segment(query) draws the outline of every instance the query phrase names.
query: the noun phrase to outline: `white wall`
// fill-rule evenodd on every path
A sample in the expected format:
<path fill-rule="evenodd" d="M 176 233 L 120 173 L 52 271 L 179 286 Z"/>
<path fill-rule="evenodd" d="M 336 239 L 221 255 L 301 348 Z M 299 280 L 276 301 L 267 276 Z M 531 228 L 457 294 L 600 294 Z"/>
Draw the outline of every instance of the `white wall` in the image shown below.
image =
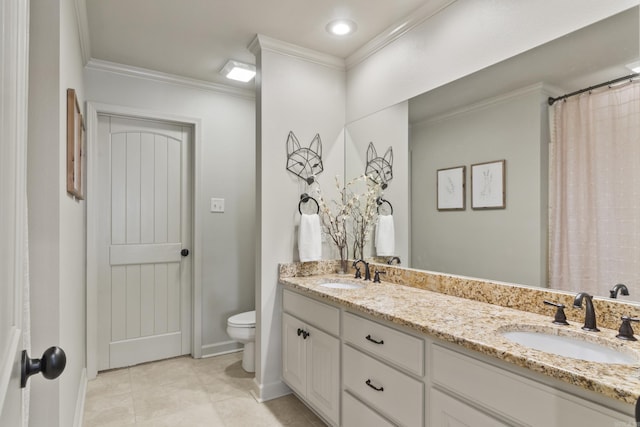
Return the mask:
<path fill-rule="evenodd" d="M 638 0 L 603 1 L 599 0 L 547 0 L 525 1 L 500 0 L 488 2 L 473 0 L 457 0 L 446 8 L 349 70 L 347 74 L 347 121 L 352 121 L 450 82 L 607 17 L 639 4 Z"/>
<path fill-rule="evenodd" d="M 392 146 L 393 152 L 393 178 L 389 183 L 387 189 L 383 190 L 383 198 L 389 201 L 393 207 L 395 239 L 395 255 L 400 257 L 403 265 L 407 265 L 409 260 L 409 226 L 410 222 L 409 211 L 409 157 L 408 102 L 402 102 L 370 115 L 346 126 L 345 167 L 348 180 L 363 174 L 366 168 L 368 144 L 372 141 L 378 156 L 384 156 L 387 149 Z M 376 254 L 373 235 L 370 241 L 365 247 L 365 257 Z"/>
<path fill-rule="evenodd" d="M 412 267 L 417 268 L 509 282 L 546 287 L 546 265 L 547 243 L 546 234 L 539 230 L 547 230 L 547 174 L 548 130 L 544 105 L 549 95 L 538 86 L 469 107 L 461 112 L 412 126 L 410 134 L 412 173 Z M 506 159 L 506 208 L 498 210 L 471 210 L 471 164 Z M 462 211 L 438 211 L 436 205 L 436 170 L 466 165 L 466 209 Z"/>
<path fill-rule="evenodd" d="M 83 389 L 85 363 L 85 204 L 69 196 L 66 191 L 66 88 L 75 88 L 81 105 L 84 98 L 81 57 L 74 0 L 49 1 L 33 0 L 31 4 L 30 46 L 28 165 L 28 191 L 30 240 L 32 339 L 32 357 L 39 357 L 45 349 L 53 345 L 61 346 L 67 354 L 66 370 L 58 380 L 46 381 L 40 375 L 31 379 L 31 399 L 30 426 L 73 426 L 78 400 Z"/>
<path fill-rule="evenodd" d="M 254 152 L 255 130 L 255 110 L 253 97 L 240 96 L 108 71 L 98 67 L 88 67 L 85 71 L 87 100 L 102 103 L 155 112 L 165 115 L 186 117 L 200 120 L 202 145 L 200 159 L 200 193 L 195 195 L 194 202 L 202 219 L 202 229 L 196 230 L 202 241 L 201 253 L 202 319 L 202 355 L 213 354 L 238 347 L 226 335 L 226 320 L 231 314 L 254 309 L 255 181 L 255 157 Z M 225 213 L 209 213 L 211 197 L 225 198 Z"/>
<path fill-rule="evenodd" d="M 259 326 L 256 339 L 256 381 L 260 399 L 269 399 L 288 392 L 281 379 L 281 290 L 278 284 L 278 264 L 292 261 L 298 256 L 294 254 L 295 225 L 297 221 L 299 195 L 307 188 L 294 176 L 286 171 L 286 142 L 289 131 L 294 131 L 302 145 L 307 145 L 317 132 L 322 137 L 324 171 L 319 177 L 320 185 L 329 198 L 334 187 L 334 175 L 343 173 L 343 138 L 345 87 L 344 71 L 341 67 L 322 64 L 271 49 L 262 40 L 256 51 L 257 66 L 259 70 L 257 100 L 258 116 L 256 149 L 257 155 L 256 199 L 257 203 L 257 240 L 256 303 Z M 323 253 L 323 258 L 336 258 L 330 254 Z"/>

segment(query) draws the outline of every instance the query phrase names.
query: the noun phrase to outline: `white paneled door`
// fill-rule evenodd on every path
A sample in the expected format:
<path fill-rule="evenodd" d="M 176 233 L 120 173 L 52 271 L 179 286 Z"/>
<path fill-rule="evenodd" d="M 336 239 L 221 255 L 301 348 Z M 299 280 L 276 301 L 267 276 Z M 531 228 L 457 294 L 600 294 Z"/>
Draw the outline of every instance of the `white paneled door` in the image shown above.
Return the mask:
<path fill-rule="evenodd" d="M 98 348 L 98 370 L 121 367 L 191 353 L 191 256 L 188 252 L 191 244 L 191 209 L 190 160 L 191 128 L 177 124 L 100 115 L 98 132 L 100 207 L 99 231 Z"/>
<path fill-rule="evenodd" d="M 27 66 L 28 2 L 13 0 L 3 0 L 0 5 L 0 27 L 2 31 L 0 38 L 0 262 L 0 426 L 19 427 L 27 424 L 29 388 L 21 389 L 20 378 L 21 352 L 28 338 L 24 332 L 28 319 L 28 304 L 23 306 L 23 292 L 28 286 L 25 269 L 26 197 L 26 172 Z"/>

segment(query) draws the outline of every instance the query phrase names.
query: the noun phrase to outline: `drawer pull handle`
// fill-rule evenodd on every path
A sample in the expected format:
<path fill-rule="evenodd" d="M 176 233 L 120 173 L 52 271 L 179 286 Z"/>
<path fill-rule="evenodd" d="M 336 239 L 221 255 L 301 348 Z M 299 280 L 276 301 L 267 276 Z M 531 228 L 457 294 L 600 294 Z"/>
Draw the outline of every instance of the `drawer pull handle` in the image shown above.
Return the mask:
<path fill-rule="evenodd" d="M 372 384 L 370 379 L 367 379 L 365 383 L 368 386 L 377 391 L 383 392 L 384 391 L 384 387 L 377 387 L 373 385 Z"/>
<path fill-rule="evenodd" d="M 365 338 L 369 341 L 380 345 L 384 344 L 384 340 L 382 340 L 378 341 L 372 338 L 371 335 L 367 335 Z"/>

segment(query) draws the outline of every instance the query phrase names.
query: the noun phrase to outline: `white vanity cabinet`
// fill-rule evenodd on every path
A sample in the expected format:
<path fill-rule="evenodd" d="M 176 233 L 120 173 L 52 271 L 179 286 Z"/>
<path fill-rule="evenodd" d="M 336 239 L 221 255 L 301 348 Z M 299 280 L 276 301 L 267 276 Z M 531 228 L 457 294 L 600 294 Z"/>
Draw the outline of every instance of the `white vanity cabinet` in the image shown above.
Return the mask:
<path fill-rule="evenodd" d="M 351 313 L 345 312 L 343 316 L 343 390 L 344 411 L 346 415 L 354 409 L 346 407 L 351 400 L 344 397 L 352 395 L 365 404 L 363 414 L 370 408 L 385 417 L 379 416 L 375 425 L 423 426 L 424 386 L 423 380 L 424 354 L 424 340 Z M 350 423 L 350 418 L 345 416 L 343 425 L 347 427 L 363 425 L 360 422 Z"/>
<path fill-rule="evenodd" d="M 329 422 L 333 425 L 339 425 L 340 403 L 340 342 L 338 338 L 339 332 L 339 309 L 286 290 L 283 295 L 282 341 L 283 345 L 283 379 L 292 389 Z"/>
<path fill-rule="evenodd" d="M 283 378 L 292 389 L 332 425 L 348 427 L 387 427 L 391 426 L 430 427 L 635 427 L 632 406 L 561 382 L 546 376 L 464 348 L 448 342 L 409 332 L 388 322 L 378 321 L 333 305 L 323 303 L 285 288 L 283 295 Z"/>
<path fill-rule="evenodd" d="M 488 363 L 466 354 L 434 343 L 431 347 L 429 361 L 431 365 L 429 371 L 431 386 L 427 411 L 430 427 L 467 426 L 471 427 L 494 426 L 522 426 L 559 427 L 576 426 L 613 427 L 634 426 L 635 422 L 631 416 L 618 412 L 594 402 L 534 380 L 537 375 L 523 376 L 499 367 L 504 362 Z"/>

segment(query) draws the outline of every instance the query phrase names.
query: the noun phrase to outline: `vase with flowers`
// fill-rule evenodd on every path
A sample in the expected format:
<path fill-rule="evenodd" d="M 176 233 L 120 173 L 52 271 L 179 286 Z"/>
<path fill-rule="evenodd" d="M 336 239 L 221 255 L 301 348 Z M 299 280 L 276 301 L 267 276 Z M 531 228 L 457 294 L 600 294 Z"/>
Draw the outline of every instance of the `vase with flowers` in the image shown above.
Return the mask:
<path fill-rule="evenodd" d="M 336 182 L 337 198 L 327 202 L 318 187 L 318 201 L 320 217 L 323 230 L 331 239 L 337 249 L 340 259 L 338 271 L 344 273 L 348 272 L 348 254 L 350 235 L 349 230 L 354 231 L 358 228 L 359 232 L 352 235 L 358 239 L 353 242 L 359 249 L 357 253 L 361 258 L 363 254 L 363 249 L 375 219 L 375 200 L 379 191 L 379 184 L 368 185 L 367 176 L 363 175 L 350 181 L 343 186 L 336 175 Z M 362 189 L 361 181 L 365 183 L 366 188 Z"/>
<path fill-rule="evenodd" d="M 381 192 L 381 187 L 380 183 L 370 180 L 364 175 L 359 178 L 364 182 L 360 186 L 366 185 L 360 194 L 358 193 L 351 211 L 351 221 L 353 240 L 353 249 L 354 259 L 365 259 L 365 247 L 369 240 L 375 223 L 378 216 L 377 207 L 377 200 Z"/>

